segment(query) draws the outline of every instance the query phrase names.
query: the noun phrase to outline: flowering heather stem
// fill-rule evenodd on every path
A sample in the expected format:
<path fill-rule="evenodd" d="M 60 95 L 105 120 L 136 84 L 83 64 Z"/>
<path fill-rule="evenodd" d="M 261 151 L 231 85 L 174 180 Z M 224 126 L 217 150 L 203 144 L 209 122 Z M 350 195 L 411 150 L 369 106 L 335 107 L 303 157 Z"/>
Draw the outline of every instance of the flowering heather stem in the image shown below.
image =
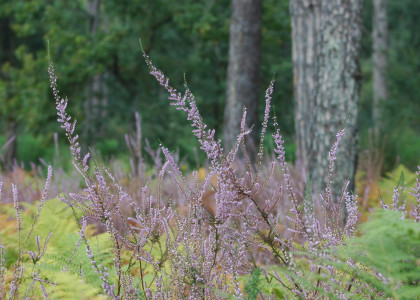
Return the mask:
<path fill-rule="evenodd" d="M 229 152 L 226 156 L 226 164 L 230 165 L 231 164 L 232 164 L 235 158 L 240 146 L 244 142 L 245 136 L 251 133 L 251 129 L 247 130 L 246 131 L 245 127 L 247 112 L 246 108 L 244 108 L 243 111 L 242 120 L 241 118 L 240 132 L 237 138 L 235 145 Z"/>
<path fill-rule="evenodd" d="M 265 101 L 266 105 L 265 104 L 264 119 L 262 125 L 260 138 L 259 149 L 257 156 L 258 158 L 258 163 L 257 161 L 259 171 L 261 171 L 262 167 L 263 152 L 264 146 L 264 138 L 265 134 L 268 124 L 269 117 L 271 105 L 271 101 L 272 97 L 271 96 L 273 92 L 274 80 L 272 80 L 269 86 L 266 91 L 265 97 Z"/>
<path fill-rule="evenodd" d="M 75 120 L 71 123 L 71 117 L 66 111 L 68 103 L 68 99 L 60 97 L 59 91 L 57 85 L 57 76 L 55 75 L 55 71 L 54 66 L 51 60 L 50 60 L 48 69 L 50 81 L 50 86 L 52 89 L 56 105 L 56 109 L 58 118 L 57 120 L 65 131 L 66 136 L 70 144 L 70 148 L 76 169 L 81 173 L 85 180 L 89 181 L 86 175 L 88 168 L 87 161 L 89 157 L 89 152 L 82 160 L 81 155 L 81 149 L 80 145 L 78 141 L 79 136 L 76 134 L 74 134 L 76 126 L 77 121 Z"/>
<path fill-rule="evenodd" d="M 416 173 L 417 176 L 415 186 L 414 184 L 413 190 L 411 193 L 415 198 L 417 200 L 417 204 L 414 209 L 414 217 L 416 221 L 416 222 L 420 223 L 420 166 L 417 166 L 418 169 Z"/>
<path fill-rule="evenodd" d="M 22 223 L 20 211 L 19 206 L 18 191 L 16 185 L 12 183 L 12 190 L 14 207 L 16 214 L 17 225 L 18 237 L 18 258 L 15 264 L 15 267 L 13 275 L 13 279 L 10 285 L 10 290 L 9 299 L 18 298 L 19 287 L 22 279 L 23 273 L 23 266 L 21 266 L 21 263 L 23 255 L 23 251 L 21 243 L 22 239 L 21 234 L 22 236 Z"/>
<path fill-rule="evenodd" d="M 289 168 L 287 162 L 286 162 L 284 146 L 283 147 L 284 142 L 280 133 L 276 117 L 274 117 L 274 127 L 277 128 L 275 133 L 273 135 L 274 141 L 276 146 L 274 152 L 278 155 L 277 158 L 279 159 L 286 185 L 287 190 L 289 194 L 290 199 L 293 205 L 292 211 L 295 216 L 294 222 L 302 228 L 304 233 L 308 232 L 305 225 L 304 218 L 301 211 L 300 211 L 298 203 L 291 184 L 291 178 Z"/>
<path fill-rule="evenodd" d="M 85 242 L 86 248 L 86 254 L 87 256 L 90 260 L 92 267 L 99 276 L 102 282 L 102 287 L 104 292 L 113 299 L 117 298 L 114 293 L 114 291 L 115 285 L 111 285 L 108 281 L 108 274 L 106 268 L 104 268 L 100 265 L 99 265 L 95 259 L 93 252 L 88 241 L 88 239 L 85 233 L 85 231 L 87 224 L 85 218 L 82 218 L 82 225 L 79 231 L 79 235 L 82 237 Z"/>
<path fill-rule="evenodd" d="M 18 192 L 17 188 L 15 184 L 12 184 L 12 188 L 14 207 L 16 215 L 18 233 L 19 253 L 21 249 L 21 237 L 22 225 L 22 221 L 19 206 Z"/>
<path fill-rule="evenodd" d="M 177 110 L 181 110 L 187 113 L 187 118 L 191 123 L 194 135 L 196 136 L 201 146 L 201 148 L 206 154 L 213 166 L 219 166 L 219 158 L 223 157 L 223 150 L 220 139 L 216 140 L 214 139 L 215 129 L 207 129 L 207 125 L 203 122 L 198 110 L 195 100 L 195 98 L 185 83 L 186 92 L 183 95 L 174 88 L 169 85 L 169 79 L 165 77 L 162 71 L 158 70 L 153 64 L 149 56 L 143 51 L 143 55 L 147 65 L 150 70 L 150 74 L 154 76 L 161 86 L 164 87 L 169 94 L 170 105 L 175 106 Z"/>
<path fill-rule="evenodd" d="M 5 248 L 4 244 L 3 244 L 0 239 L 0 299 L 4 299 L 6 298 L 5 281 L 5 275 L 6 271 L 5 262 Z M 1 181 L 0 183 L 0 191 L 1 189 Z"/>
<path fill-rule="evenodd" d="M 47 177 L 43 193 L 35 216 L 30 230 L 26 238 L 24 249 L 26 249 L 28 242 L 36 224 L 39 218 L 42 209 L 44 204 L 47 199 L 48 190 L 49 190 L 51 182 L 52 176 L 52 167 L 48 165 L 48 170 Z"/>
<path fill-rule="evenodd" d="M 331 206 L 333 202 L 332 181 L 332 173 L 333 175 L 335 161 L 337 158 L 336 156 L 339 145 L 345 133 L 345 129 L 341 129 L 336 135 L 336 140 L 331 149 L 329 153 L 329 168 L 327 178 L 327 185 L 326 190 L 327 204 L 326 202 L 327 208 Z"/>

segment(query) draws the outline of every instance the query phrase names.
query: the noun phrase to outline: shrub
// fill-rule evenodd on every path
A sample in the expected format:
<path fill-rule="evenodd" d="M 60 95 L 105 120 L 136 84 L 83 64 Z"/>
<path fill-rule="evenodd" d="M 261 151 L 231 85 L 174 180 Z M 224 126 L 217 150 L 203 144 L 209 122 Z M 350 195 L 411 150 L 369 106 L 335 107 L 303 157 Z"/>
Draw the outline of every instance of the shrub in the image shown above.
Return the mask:
<path fill-rule="evenodd" d="M 151 60 L 144 52 L 144 57 L 151 73 L 169 94 L 170 105 L 185 113 L 202 151 L 206 154 L 209 168 L 203 180 L 195 170 L 189 178 L 180 169 L 172 153 L 162 144 L 160 148 L 165 160 L 156 172 L 154 182 L 143 181 L 139 192 L 134 196 L 129 193 L 110 170 L 96 163 L 90 164 L 90 153 L 82 155 L 76 131 L 76 122 L 67 112 L 68 99 L 60 97 L 53 65 L 50 61 L 49 73 L 59 121 L 69 141 L 74 166 L 84 180 L 85 190 L 59 197 L 76 213 L 79 237 L 69 259 L 79 254 L 79 248 L 85 251 L 84 259 L 90 263 L 90 272 L 85 270 L 78 275 L 85 283 L 91 280 L 88 274 L 95 273 L 96 285 L 101 285 L 101 294 L 113 299 L 189 299 L 256 298 L 269 296 L 311 299 L 329 296 L 339 297 L 349 294 L 354 282 L 363 282 L 356 291 L 366 289 L 374 296 L 381 296 L 388 291 L 398 293 L 399 285 L 381 289 L 376 285 L 386 285 L 392 273 L 373 281 L 365 281 L 362 272 L 345 273 L 338 249 L 346 249 L 349 239 L 354 236 L 357 223 L 356 197 L 347 191 L 347 181 L 339 194 L 332 190 L 331 180 L 334 171 L 335 155 L 345 131 L 341 129 L 329 154 L 330 162 L 326 189 L 317 197 L 308 192 L 300 198 L 292 181 L 293 177 L 285 158 L 284 143 L 275 118 L 269 118 L 274 81 L 270 83 L 265 96 L 266 106 L 262 125 L 260 144 L 256 165 L 252 165 L 247 155 L 244 140 L 250 132 L 245 125 L 247 112 L 244 108 L 240 131 L 235 146 L 229 151 L 225 151 L 220 140 L 216 139 L 214 130 L 208 128 L 199 112 L 193 94 L 186 83 L 184 94 L 170 86 L 164 74 L 153 65 Z M 34 265 L 45 256 L 46 251 L 28 252 L 20 246 L 22 229 L 20 212 L 16 199 L 15 204 L 18 232 L 19 249 L 8 296 L 17 298 L 22 295 L 20 283 L 26 282 L 22 268 L 24 259 L 31 259 Z M 97 224 L 109 239 L 109 246 L 112 251 L 111 261 L 98 258 L 87 232 L 88 222 Z M 272 136 L 275 146 L 275 155 L 266 169 L 263 148 L 266 130 L 271 121 L 276 130 Z M 415 221 L 420 222 L 420 179 L 417 179 L 413 193 L 418 202 L 414 214 Z M 163 186 L 170 180 L 177 190 L 174 200 L 163 192 Z M 37 282 L 44 293 L 45 288 L 39 276 L 40 272 L 29 275 L 29 282 Z M 368 272 L 379 272 L 371 262 L 362 260 L 357 263 L 366 265 Z M 210 210 L 204 201 L 211 192 L 216 206 Z M 403 210 L 395 193 L 392 208 L 396 210 Z M 409 285 L 417 279 L 397 277 L 397 281 Z M 357 258 L 349 251 L 347 265 L 352 266 Z M 245 161 L 237 161 L 236 154 L 241 147 Z M 4 268 L 2 263 L 0 277 L 4 283 Z M 64 268 L 63 272 L 74 272 L 73 268 Z M 37 217 L 45 200 L 44 196 L 37 213 Z M 369 251 L 370 244 L 360 244 Z M 181 203 L 186 207 L 182 210 L 176 205 Z M 2 296 L 7 294 L 2 284 Z M 333 280 L 332 276 L 337 276 L 341 281 Z M 276 176 L 280 173 L 283 177 L 282 181 Z"/>
<path fill-rule="evenodd" d="M 369 221 L 361 225 L 361 236 L 351 238 L 344 245 L 337 247 L 331 247 L 322 255 L 316 255 L 312 253 L 300 252 L 301 258 L 295 270 L 289 275 L 296 279 L 307 291 L 312 293 L 313 298 L 321 297 L 347 299 L 359 298 L 388 299 L 417 299 L 420 291 L 420 266 L 419 262 L 420 254 L 420 224 L 411 219 L 404 219 L 401 212 L 390 210 L 378 209 Z M 312 261 L 313 265 L 312 269 L 308 268 L 307 261 Z M 304 277 L 298 275 L 299 273 L 308 274 Z"/>

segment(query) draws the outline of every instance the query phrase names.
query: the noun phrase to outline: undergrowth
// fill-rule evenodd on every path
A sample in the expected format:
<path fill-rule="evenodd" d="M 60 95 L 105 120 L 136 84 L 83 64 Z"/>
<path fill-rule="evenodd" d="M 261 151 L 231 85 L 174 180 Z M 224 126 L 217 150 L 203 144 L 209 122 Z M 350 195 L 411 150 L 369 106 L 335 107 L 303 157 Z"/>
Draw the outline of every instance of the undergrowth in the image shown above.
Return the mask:
<path fill-rule="evenodd" d="M 256 163 L 252 164 L 247 154 L 244 140 L 251 131 L 246 129 L 246 108 L 243 113 L 241 127 L 235 146 L 227 151 L 212 129 L 208 128 L 199 112 L 193 94 L 186 83 L 184 94 L 172 87 L 163 73 L 155 67 L 149 57 L 143 53 L 151 74 L 168 93 L 170 104 L 185 114 L 201 149 L 207 156 L 207 171 L 193 171 L 191 175 L 182 171 L 174 154 L 163 145 L 153 154 L 155 169 L 147 174 L 141 158 L 141 148 L 133 137 L 126 137 L 132 157 L 130 176 L 121 175 L 117 169 L 108 169 L 86 153 L 82 154 L 78 139 L 76 122 L 67 112 L 68 100 L 59 94 L 54 67 L 50 61 L 49 74 L 59 122 L 69 142 L 74 166 L 83 181 L 83 189 L 59 195 L 57 199 L 47 200 L 52 178 L 51 167 L 46 180 L 46 185 L 37 202 L 32 204 L 22 203 L 16 185 L 0 187 L 12 194 L 13 204 L 1 205 L 0 276 L 0 298 L 18 299 L 27 298 L 196 299 L 269 299 L 378 298 L 415 299 L 419 293 L 420 187 L 420 167 L 413 184 L 411 204 L 407 206 L 406 187 L 403 179 L 394 189 L 391 199 L 381 199 L 383 210 L 377 213 L 356 233 L 358 222 L 357 197 L 347 190 L 349 182 L 344 182 L 340 193 L 332 190 L 336 153 L 346 129 L 340 130 L 329 154 L 329 167 L 325 190 L 315 194 L 302 192 L 305 188 L 294 182 L 294 173 L 286 161 L 282 137 L 275 118 L 270 112 L 274 82 L 270 83 L 265 96 L 266 107 L 260 137 L 260 145 Z M 273 126 L 274 155 L 265 155 L 263 146 L 268 126 Z M 237 160 L 236 155 L 241 148 L 244 160 Z M 168 193 L 167 184 L 174 188 Z"/>

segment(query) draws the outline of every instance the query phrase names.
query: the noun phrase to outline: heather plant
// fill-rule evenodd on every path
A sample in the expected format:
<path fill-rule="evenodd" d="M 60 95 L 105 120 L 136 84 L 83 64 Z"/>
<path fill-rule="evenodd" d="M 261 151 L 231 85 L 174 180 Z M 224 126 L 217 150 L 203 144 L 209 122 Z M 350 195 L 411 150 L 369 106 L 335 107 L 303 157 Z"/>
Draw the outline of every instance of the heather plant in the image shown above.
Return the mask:
<path fill-rule="evenodd" d="M 265 96 L 266 106 L 262 126 L 259 150 L 255 166 L 247 154 L 244 140 L 251 131 L 246 129 L 246 108 L 243 113 L 240 131 L 234 148 L 226 150 L 215 136 L 215 131 L 207 127 L 198 111 L 194 96 L 186 83 L 184 94 L 173 88 L 164 74 L 153 65 L 151 59 L 143 54 L 150 72 L 169 94 L 170 104 L 186 114 L 201 148 L 208 158 L 207 172 L 192 171 L 191 177 L 181 170 L 176 155 L 163 145 L 156 151 L 146 150 L 156 163 L 154 171 L 148 174 L 141 152 L 142 145 L 139 116 L 135 135 L 125 137 L 131 156 L 131 173 L 127 175 L 115 166 L 108 170 L 88 153 L 83 155 L 76 131 L 76 122 L 66 111 L 68 100 L 59 95 L 53 63 L 48 68 L 59 121 L 69 141 L 74 166 L 83 179 L 84 187 L 59 196 L 62 202 L 46 201 L 48 187 L 51 183 L 51 167 L 47 177 L 47 185 L 38 205 L 27 203 L 25 212 L 21 213 L 17 187 L 12 185 L 13 207 L 1 207 L 9 216 L 15 214 L 17 231 L 12 232 L 7 228 L 1 232 L 0 259 L 0 284 L 2 297 L 75 297 L 74 282 L 87 297 L 96 296 L 114 299 L 233 299 L 300 298 L 309 299 L 358 297 L 409 297 L 417 292 L 418 279 L 417 250 L 420 215 L 420 168 L 411 193 L 415 201 L 408 215 L 402 195 L 405 191 L 404 180 L 395 188 L 391 204 L 383 202 L 384 213 L 362 228 L 362 237 L 354 237 L 358 217 L 356 197 L 348 192 L 346 181 L 340 193 L 333 191 L 332 182 L 337 149 L 346 129 L 340 130 L 329 154 L 330 162 L 325 191 L 312 195 L 309 178 L 305 195 L 302 184 L 304 176 L 287 164 L 282 137 L 275 117 L 270 119 L 271 97 L 275 81 L 270 83 Z M 271 122 L 274 127 L 274 156 L 264 155 L 265 134 Z M 244 159 L 239 161 L 235 156 L 241 148 Z M 386 263 L 392 258 L 398 258 L 390 268 Z M 374 249 L 378 243 L 391 250 Z M 404 213 L 416 221 L 402 219 Z"/>
<path fill-rule="evenodd" d="M 154 67 L 149 57 L 143 54 L 151 73 L 169 94 L 170 104 L 186 114 L 196 137 L 209 162 L 209 173 L 201 184 L 198 180 L 197 172 L 193 172 L 193 180 L 188 180 L 182 173 L 169 150 L 161 145 L 165 161 L 159 173 L 158 183 L 154 192 L 146 185 L 141 189 L 141 197 L 134 201 L 108 169 L 95 166 L 93 172 L 89 172 L 89 153 L 82 157 L 75 123 L 66 111 L 68 101 L 59 95 L 53 66 L 50 62 L 50 78 L 60 123 L 65 130 L 73 156 L 73 164 L 85 180 L 86 190 L 81 194 L 68 194 L 69 198 L 62 198 L 68 205 L 83 212 L 83 225 L 88 220 L 102 224 L 110 236 L 115 254 L 114 267 L 118 280 L 111 283 L 106 269 L 95 261 L 86 242 L 86 254 L 91 260 L 91 265 L 102 281 L 103 292 L 112 298 L 133 297 L 139 293 L 149 298 L 218 298 L 218 293 L 230 293 L 237 297 L 243 297 L 245 292 L 240 286 L 240 276 L 249 273 L 257 267 L 258 255 L 272 257 L 272 263 L 286 270 L 293 270 L 295 263 L 294 252 L 299 248 L 320 255 L 327 255 L 325 248 L 342 244 L 345 237 L 353 234 L 356 225 L 357 211 L 354 197 L 348 193 L 346 183 L 338 200 L 334 198 L 331 183 L 336 151 L 345 130 L 340 131 L 330 153 L 330 164 L 326 190 L 320 198 L 309 196 L 303 210 L 292 186 L 290 170 L 286 162 L 282 138 L 275 119 L 273 124 L 277 129 L 273 135 L 276 155 L 284 178 L 284 186 L 280 186 L 267 198 L 261 198 L 260 193 L 272 180 L 277 164 L 272 160 L 269 174 L 263 174 L 263 144 L 270 117 L 271 98 L 274 82 L 270 83 L 265 96 L 266 106 L 256 167 L 252 165 L 246 150 L 244 140 L 251 130 L 245 130 L 246 112 L 244 108 L 240 131 L 235 146 L 227 152 L 222 147 L 222 142 L 215 138 L 215 131 L 207 127 L 199 113 L 194 96 L 186 83 L 184 95 L 169 85 L 169 81 L 161 71 Z M 264 276 L 275 280 L 291 295 L 311 297 L 292 276 L 266 271 Z M 173 199 L 162 198 L 162 185 L 164 177 L 168 177 L 175 183 L 187 208 L 185 214 L 181 215 L 173 204 Z M 133 260 L 139 262 L 141 285 L 135 289 L 132 284 L 134 279 L 128 272 L 123 274 L 121 253 L 126 250 L 131 251 Z M 210 190 L 214 190 L 216 210 L 210 215 L 202 203 L 204 194 Z M 279 211 L 279 200 L 287 193 L 291 208 L 290 214 Z M 121 208 L 123 203 L 128 203 L 133 207 L 134 217 L 126 217 Z M 244 156 L 245 168 L 237 167 L 236 155 L 240 147 Z M 154 276 L 150 281 L 143 274 L 146 266 L 153 266 Z M 115 225 L 115 216 L 121 220 L 123 231 Z M 216 186 L 210 186 L 213 177 L 217 178 Z M 347 211 L 347 218 L 343 218 L 343 206 Z M 128 142 L 135 151 L 134 143 Z M 289 232 L 284 235 L 284 226 Z"/>
<path fill-rule="evenodd" d="M 39 235 L 35 236 L 36 246 L 35 251 L 29 249 L 29 245 L 32 240 L 35 226 L 39 220 L 41 212 L 47 198 L 47 193 L 51 183 L 52 173 L 52 168 L 49 166 L 47 179 L 41 199 L 36 209 L 30 219 L 31 225 L 27 225 L 24 232 L 19 196 L 17 186 L 12 183 L 13 209 L 15 213 L 16 227 L 17 234 L 15 247 L 12 248 L 16 259 L 12 259 L 13 265 L 13 270 L 10 282 L 7 282 L 9 291 L 8 296 L 9 299 L 18 298 L 22 295 L 22 284 L 25 280 L 25 276 L 29 276 L 29 285 L 25 287 L 24 297 L 31 293 L 37 283 L 44 293 L 45 289 L 44 285 L 50 284 L 50 282 L 43 280 L 39 277 L 39 271 L 36 263 L 44 257 L 51 233 L 46 236 L 44 244 L 42 243 Z M 7 237 L 2 232 L 0 243 L 0 283 L 1 281 L 0 295 L 5 298 L 7 294 L 6 289 L 6 252 L 9 248 L 5 248 L 4 241 L 7 241 Z M 32 262 L 32 268 L 25 268 L 25 260 L 29 257 Z M 0 181 L 0 200 L 1 200 L 3 188 L 3 182 Z M 29 275 L 24 272 L 30 270 Z M 46 291 L 43 295 L 47 295 Z"/>
<path fill-rule="evenodd" d="M 78 299 L 81 294 L 88 298 L 102 295 L 101 280 L 90 266 L 90 260 L 86 255 L 86 248 L 78 233 L 81 229 L 78 224 L 79 214 L 75 216 L 73 211 L 63 202 L 57 198 L 45 201 L 42 211 L 32 233 L 25 251 L 23 251 L 21 262 L 20 284 L 14 296 L 10 295 L 13 276 L 16 264 L 19 258 L 19 236 L 26 238 L 29 234 L 30 226 L 38 208 L 38 203 L 25 203 L 20 215 L 22 226 L 22 232 L 15 231 L 17 221 L 9 217 L 15 217 L 14 207 L 3 205 L 0 209 L 0 233 L 4 246 L 3 253 L 5 277 L 3 291 L 6 298 L 18 299 L 25 298 L 43 298 Z M 112 265 L 113 254 L 111 244 L 107 236 L 103 234 L 98 234 L 92 224 L 84 228 L 96 260 L 103 265 Z M 111 272 L 110 276 L 116 276 Z"/>
<path fill-rule="evenodd" d="M 12 185 L 15 184 L 18 188 L 20 200 L 26 203 L 33 203 L 38 201 L 42 196 L 48 173 L 48 165 L 44 164 L 45 166 L 32 163 L 29 170 L 27 170 L 22 166 L 16 164 L 12 170 L 6 173 L 4 172 L 0 172 L 0 181 L 3 182 L 3 188 L 2 203 L 13 203 L 13 198 Z M 54 168 L 54 175 L 51 179 L 51 183 L 48 190 L 49 199 L 57 197 L 60 192 L 65 193 L 76 192 L 81 190 L 81 183 L 79 178 L 75 171 L 66 172 L 63 168 L 56 166 Z"/>
<path fill-rule="evenodd" d="M 401 164 L 391 171 L 387 173 L 381 178 L 381 169 L 383 164 L 385 143 L 382 143 L 381 149 L 376 149 L 372 146 L 367 150 L 360 154 L 359 163 L 359 169 L 356 175 L 357 186 L 357 190 L 360 196 L 359 201 L 359 208 L 361 212 L 361 220 L 366 221 L 375 208 L 384 207 L 398 206 L 400 210 L 407 210 L 407 213 L 413 218 L 417 206 L 417 200 L 412 191 L 416 183 L 418 175 L 407 167 Z"/>
<path fill-rule="evenodd" d="M 418 175 L 402 165 L 400 165 L 394 170 L 386 174 L 386 175 L 379 183 L 379 188 L 382 207 L 398 207 L 402 211 L 407 211 L 408 215 L 414 217 L 418 201 L 414 192 L 418 179 Z"/>
<path fill-rule="evenodd" d="M 316 272 L 308 272 L 305 278 L 291 274 L 307 289 L 323 297 L 333 298 L 338 296 L 345 299 L 354 298 L 387 299 L 417 299 L 420 291 L 420 266 L 418 262 L 419 257 L 420 233 L 420 224 L 411 219 L 403 218 L 403 214 L 399 211 L 378 209 L 372 216 L 371 220 L 361 225 L 361 236 L 350 238 L 346 244 L 335 248 L 329 248 L 330 256 L 327 260 L 325 257 L 310 257 L 319 264 Z M 321 280 L 327 288 L 323 288 L 318 284 Z M 305 265 L 300 265 L 300 271 L 305 271 Z M 309 253 L 302 254 L 308 259 Z"/>

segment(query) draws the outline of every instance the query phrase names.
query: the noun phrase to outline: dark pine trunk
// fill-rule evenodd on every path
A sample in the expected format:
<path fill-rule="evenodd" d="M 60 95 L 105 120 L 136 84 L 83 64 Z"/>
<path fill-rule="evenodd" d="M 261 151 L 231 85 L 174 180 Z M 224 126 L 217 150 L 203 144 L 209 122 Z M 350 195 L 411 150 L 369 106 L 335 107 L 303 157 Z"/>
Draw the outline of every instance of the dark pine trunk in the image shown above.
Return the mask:
<path fill-rule="evenodd" d="M 13 100 L 12 88 L 11 80 L 8 72 L 1 68 L 5 63 L 9 63 L 13 66 L 17 66 L 17 60 L 15 56 L 15 52 L 17 45 L 17 38 L 11 26 L 11 16 L 4 16 L 0 18 L 0 80 L 6 83 L 5 97 L 0 100 L 0 119 L 5 120 L 6 127 L 5 134 L 5 141 L 7 145 L 4 149 L 2 144 L 0 146 L 3 150 L 0 157 L 2 163 L 7 172 L 12 170 L 17 159 L 17 130 L 18 124 L 16 118 L 15 108 Z"/>
<path fill-rule="evenodd" d="M 253 160 L 256 156 L 258 135 L 258 89 L 260 66 L 261 21 L 262 9 L 262 0 L 232 0 L 232 8 L 230 28 L 229 53 L 229 59 L 227 79 L 227 99 L 224 117 L 224 139 L 226 150 L 232 148 L 235 143 L 240 130 L 243 107 L 247 107 L 247 123 L 249 127 L 254 126 L 252 134 L 247 138 L 246 143 L 248 153 Z"/>
<path fill-rule="evenodd" d="M 109 72 L 105 71 L 106 72 L 94 74 L 90 81 L 90 85 L 87 87 L 86 92 L 87 98 L 84 104 L 85 118 L 83 137 L 84 141 L 89 144 L 94 144 L 99 139 L 105 137 L 105 121 L 107 116 L 108 102 L 108 94 L 107 80 L 109 76 Z M 95 38 L 99 29 L 102 28 L 106 31 L 108 30 L 108 20 L 106 15 L 101 8 L 103 4 L 102 0 L 90 0 L 87 4 L 87 8 L 90 18 L 90 23 L 89 32 L 94 43 L 95 42 Z"/>

